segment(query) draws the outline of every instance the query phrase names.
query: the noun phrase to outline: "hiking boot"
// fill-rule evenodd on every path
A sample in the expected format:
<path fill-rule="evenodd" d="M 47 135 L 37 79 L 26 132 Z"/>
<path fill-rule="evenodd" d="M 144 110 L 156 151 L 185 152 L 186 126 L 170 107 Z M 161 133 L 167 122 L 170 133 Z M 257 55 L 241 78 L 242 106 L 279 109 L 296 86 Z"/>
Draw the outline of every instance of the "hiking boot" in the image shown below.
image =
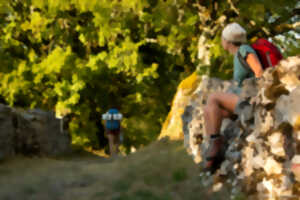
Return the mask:
<path fill-rule="evenodd" d="M 207 171 L 213 173 L 218 169 L 219 169 L 221 164 L 224 160 L 225 156 L 224 145 L 224 137 L 220 135 L 214 135 L 216 136 L 210 139 L 210 143 L 205 155 L 206 155 L 206 159 L 204 165 L 204 171 Z"/>

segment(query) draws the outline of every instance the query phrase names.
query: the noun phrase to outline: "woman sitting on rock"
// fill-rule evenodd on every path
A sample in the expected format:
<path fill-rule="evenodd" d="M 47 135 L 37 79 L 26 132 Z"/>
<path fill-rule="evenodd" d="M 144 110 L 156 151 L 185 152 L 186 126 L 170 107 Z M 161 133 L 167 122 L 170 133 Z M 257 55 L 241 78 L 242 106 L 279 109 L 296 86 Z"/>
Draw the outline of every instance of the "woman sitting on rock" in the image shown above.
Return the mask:
<path fill-rule="evenodd" d="M 241 89 L 242 84 L 245 79 L 253 77 L 258 77 L 262 76 L 263 70 L 262 66 L 254 49 L 250 46 L 246 44 L 246 30 L 236 23 L 231 23 L 225 27 L 222 33 L 222 44 L 223 48 L 229 52 L 234 55 L 234 75 L 233 73 L 234 80 L 238 82 L 239 90 L 232 93 L 227 93 L 217 92 L 210 95 L 208 99 L 207 103 L 204 109 L 204 113 L 205 125 L 206 132 L 210 137 L 209 147 L 208 148 L 206 154 L 205 171 L 213 172 L 218 169 L 223 159 L 224 155 L 223 145 L 224 141 L 223 137 L 220 134 L 220 130 L 223 118 L 230 118 L 237 113 L 235 113 L 235 109 L 240 102 L 239 94 Z M 238 51 L 250 67 L 249 69 L 243 66 L 238 57 Z"/>

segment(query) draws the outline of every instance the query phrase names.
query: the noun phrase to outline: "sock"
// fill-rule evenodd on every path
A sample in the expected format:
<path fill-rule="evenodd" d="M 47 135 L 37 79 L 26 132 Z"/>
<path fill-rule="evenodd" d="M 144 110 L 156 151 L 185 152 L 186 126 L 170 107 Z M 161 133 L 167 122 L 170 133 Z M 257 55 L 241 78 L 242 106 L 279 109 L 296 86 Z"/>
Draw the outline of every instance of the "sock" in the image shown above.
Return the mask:
<path fill-rule="evenodd" d="M 221 134 L 218 133 L 210 135 L 210 138 L 213 139 L 220 137 L 220 135 Z"/>

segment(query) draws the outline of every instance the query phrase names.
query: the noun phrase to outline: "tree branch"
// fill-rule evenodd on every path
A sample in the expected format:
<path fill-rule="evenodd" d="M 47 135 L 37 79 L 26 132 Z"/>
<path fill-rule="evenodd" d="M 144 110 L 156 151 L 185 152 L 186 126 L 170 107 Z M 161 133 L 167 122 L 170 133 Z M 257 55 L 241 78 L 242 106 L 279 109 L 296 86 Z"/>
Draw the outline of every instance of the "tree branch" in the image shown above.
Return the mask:
<path fill-rule="evenodd" d="M 290 23 L 287 22 L 294 17 L 299 15 L 300 11 L 300 9 L 298 8 L 294 8 L 293 11 L 285 15 L 280 17 L 272 23 L 265 23 L 263 27 L 259 26 L 256 26 L 251 29 L 251 32 L 248 33 L 248 37 L 251 38 L 258 35 L 260 37 L 271 37 L 287 32 L 291 30 L 295 30 L 298 26 L 299 27 L 300 22 Z M 250 23 L 250 21 L 248 18 L 244 18 L 243 20 Z"/>

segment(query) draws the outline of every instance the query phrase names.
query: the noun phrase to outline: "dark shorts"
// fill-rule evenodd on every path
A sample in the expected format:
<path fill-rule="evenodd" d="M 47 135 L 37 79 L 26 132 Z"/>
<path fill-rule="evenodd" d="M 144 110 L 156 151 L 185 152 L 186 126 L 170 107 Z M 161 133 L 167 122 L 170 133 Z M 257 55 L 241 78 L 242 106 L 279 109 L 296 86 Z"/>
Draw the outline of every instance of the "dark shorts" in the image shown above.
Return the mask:
<path fill-rule="evenodd" d="M 234 115 L 240 115 L 242 111 L 246 106 L 250 106 L 249 100 L 241 99 L 239 99 L 236 106 L 235 107 L 234 111 Z"/>
<path fill-rule="evenodd" d="M 116 136 L 120 134 L 120 129 L 117 129 L 113 130 L 107 130 L 107 133 L 111 135 L 116 135 Z"/>

